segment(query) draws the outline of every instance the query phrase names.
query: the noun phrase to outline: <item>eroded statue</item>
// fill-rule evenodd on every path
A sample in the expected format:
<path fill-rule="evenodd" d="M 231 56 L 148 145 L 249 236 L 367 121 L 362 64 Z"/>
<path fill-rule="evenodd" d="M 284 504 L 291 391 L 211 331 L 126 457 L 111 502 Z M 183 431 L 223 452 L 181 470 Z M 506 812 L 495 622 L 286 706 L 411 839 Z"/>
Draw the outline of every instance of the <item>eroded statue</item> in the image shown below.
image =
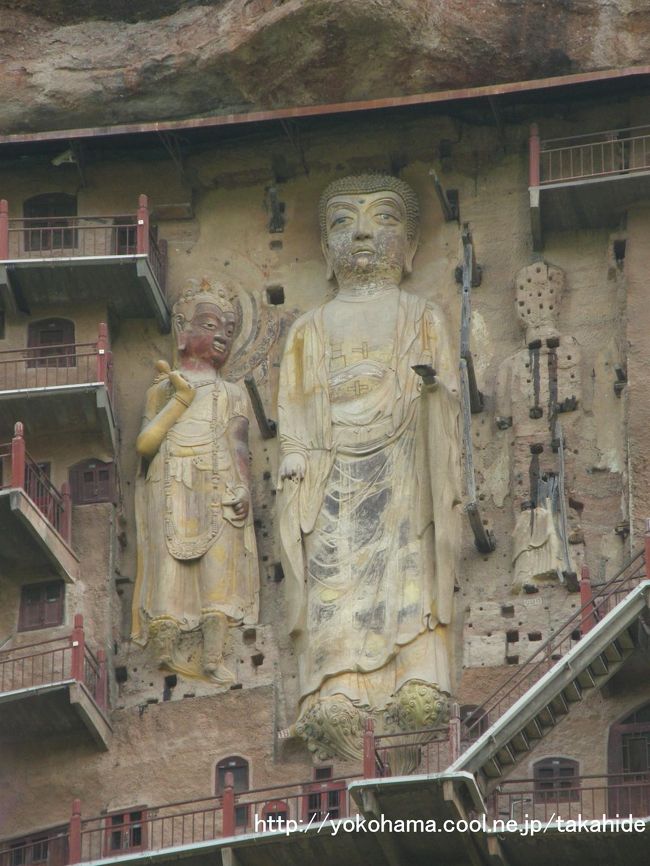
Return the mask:
<path fill-rule="evenodd" d="M 379 732 L 417 730 L 445 722 L 450 691 L 448 640 L 460 538 L 459 512 L 457 376 L 441 314 L 430 302 L 399 289 L 404 273 L 410 273 L 418 237 L 418 202 L 410 186 L 395 177 L 374 174 L 341 178 L 327 187 L 319 203 L 322 245 L 330 278 L 335 277 L 339 289 L 334 299 L 298 318 L 290 331 L 281 364 L 279 406 L 281 455 L 279 519 L 290 619 L 299 659 L 300 709 L 294 730 L 319 757 L 359 757 L 365 718 L 372 717 Z M 437 375 L 421 378 L 412 367 L 431 364 Z"/>
<path fill-rule="evenodd" d="M 135 446 L 145 466 L 136 486 L 136 512 L 138 535 L 138 569 L 133 606 L 133 638 L 143 643 L 152 642 L 159 666 L 185 675 L 203 677 L 225 688 L 234 683 L 234 674 L 224 665 L 224 653 L 229 627 L 258 621 L 259 574 L 250 500 L 247 394 L 239 385 L 224 381 L 220 374 L 231 348 L 235 324 L 234 308 L 224 289 L 204 281 L 200 287 L 188 289 L 172 308 L 176 355 L 174 370 L 164 361 L 157 361 L 155 382 L 147 392 L 143 424 Z M 187 632 L 200 632 L 203 645 L 199 659 L 180 652 L 181 635 Z"/>
<path fill-rule="evenodd" d="M 516 310 L 524 329 L 526 347 L 504 361 L 499 371 L 497 386 L 497 426 L 504 431 L 512 427 L 511 485 L 515 514 L 515 526 L 513 534 L 513 591 L 532 590 L 537 585 L 560 580 L 575 574 L 576 545 L 582 541 L 576 498 L 567 496 L 574 471 L 573 452 L 565 447 L 566 440 L 575 441 L 573 433 L 581 397 L 580 368 L 580 348 L 573 337 L 560 335 L 558 328 L 558 313 L 565 286 L 564 271 L 543 261 L 521 269 L 515 280 Z"/>

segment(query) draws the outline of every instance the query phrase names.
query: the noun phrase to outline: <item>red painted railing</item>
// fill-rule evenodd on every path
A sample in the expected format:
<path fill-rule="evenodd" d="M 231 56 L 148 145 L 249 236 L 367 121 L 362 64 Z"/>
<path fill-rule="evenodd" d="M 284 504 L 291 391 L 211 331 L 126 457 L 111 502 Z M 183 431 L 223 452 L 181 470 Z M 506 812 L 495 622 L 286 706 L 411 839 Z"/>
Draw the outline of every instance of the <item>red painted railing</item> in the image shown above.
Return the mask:
<path fill-rule="evenodd" d="M 597 588 L 595 595 L 581 586 L 581 607 L 523 664 L 485 701 L 473 711 L 470 717 L 462 725 L 462 740 L 471 742 L 476 739 L 478 734 L 494 723 L 568 652 L 572 649 L 588 630 L 621 602 L 638 583 L 646 577 L 646 561 L 650 561 L 650 532 L 646 532 L 645 548 L 634 555 L 630 561 L 605 584 Z M 582 572 L 582 581 L 588 580 L 588 571 Z"/>
<path fill-rule="evenodd" d="M 650 773 L 620 773 L 618 774 L 575 776 L 552 780 L 528 779 L 509 779 L 499 784 L 488 800 L 488 812 L 491 817 L 505 821 L 512 820 L 522 823 L 527 819 L 539 820 L 545 823 L 561 820 L 602 820 L 606 818 L 646 817 L 650 815 Z"/>
<path fill-rule="evenodd" d="M 232 773 L 227 772 L 225 790 L 221 795 L 154 806 L 142 806 L 127 809 L 119 816 L 103 815 L 90 818 L 82 818 L 80 801 L 75 801 L 69 829 L 69 863 L 85 862 L 138 850 L 156 851 L 177 846 L 187 846 L 244 833 L 287 828 L 303 829 L 326 821 L 356 814 L 356 807 L 349 796 L 348 782 L 358 776 L 286 784 L 235 792 Z M 137 826 L 134 834 L 134 811 L 137 815 Z"/>
<path fill-rule="evenodd" d="M 20 390 L 101 382 L 105 384 L 112 399 L 113 393 L 113 360 L 109 342 L 107 324 L 99 323 L 97 342 L 2 350 L 0 354 L 0 391 Z"/>
<path fill-rule="evenodd" d="M 458 755 L 459 751 L 456 735 L 458 730 L 457 717 L 453 717 L 448 727 L 422 729 L 406 732 L 384 734 L 375 736 L 372 721 L 367 724 L 364 736 L 364 774 L 366 778 L 441 772 L 449 766 Z"/>
<path fill-rule="evenodd" d="M 49 259 L 147 255 L 162 293 L 166 291 L 166 243 L 158 241 L 150 224 L 150 216 L 147 195 L 140 195 L 137 213 L 125 215 L 80 216 L 21 218 L 9 218 L 7 200 L 0 200 L 0 260 Z"/>
<path fill-rule="evenodd" d="M 37 834 L 37 838 L 26 842 L 20 842 L 8 843 L 0 842 L 0 866 L 24 866 L 24 864 L 64 864 L 68 862 L 68 829 L 57 830 Z"/>
<path fill-rule="evenodd" d="M 60 491 L 53 485 L 43 470 L 31 457 L 26 450 L 23 423 L 17 421 L 11 443 L 0 444 L 0 457 L 3 461 L 3 477 L 8 480 L 0 485 L 0 489 L 22 489 L 49 523 L 68 544 L 71 539 L 71 498 L 68 484 L 64 481 Z"/>
<path fill-rule="evenodd" d="M 537 125 L 532 124 L 529 142 L 529 186 L 536 187 L 558 184 L 570 184 L 582 181 L 595 180 L 650 172 L 650 126 L 645 126 L 611 130 L 570 137 L 540 140 Z"/>
<path fill-rule="evenodd" d="M 70 679 L 83 683 L 99 707 L 107 708 L 107 690 L 108 686 L 105 653 L 101 649 L 95 655 L 86 644 L 82 615 L 76 614 L 74 621 L 74 628 L 70 634 L 49 640 L 20 646 L 0 651 L 0 694 L 21 689 L 47 685 Z"/>
<path fill-rule="evenodd" d="M 317 783 L 311 781 L 261 788 L 235 794 L 232 773 L 227 773 L 223 795 L 153 806 L 142 805 L 123 810 L 119 816 L 107 814 L 83 819 L 81 801 L 74 800 L 68 829 L 39 834 L 39 840 L 20 847 L 27 851 L 34 844 L 57 846 L 68 854 L 58 861 L 75 864 L 142 851 L 153 852 L 194 845 L 243 833 L 277 830 L 294 833 L 312 826 L 317 830 L 321 822 L 355 815 L 357 809 L 348 792 L 349 777 Z M 607 775 L 577 776 L 550 783 L 533 779 L 513 779 L 502 782 L 488 798 L 487 811 L 492 819 L 522 823 L 530 819 L 546 822 L 583 819 L 587 820 L 633 816 L 638 818 L 650 816 L 650 774 L 619 773 Z M 0 844 L 0 865 L 17 847 Z"/>

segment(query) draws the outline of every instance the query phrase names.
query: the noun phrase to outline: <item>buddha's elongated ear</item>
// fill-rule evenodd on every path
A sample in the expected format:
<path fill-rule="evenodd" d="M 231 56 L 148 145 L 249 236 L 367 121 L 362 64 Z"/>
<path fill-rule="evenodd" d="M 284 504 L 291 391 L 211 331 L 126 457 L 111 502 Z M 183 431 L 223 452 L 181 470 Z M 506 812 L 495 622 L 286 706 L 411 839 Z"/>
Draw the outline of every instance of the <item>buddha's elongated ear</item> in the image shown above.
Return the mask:
<path fill-rule="evenodd" d="M 334 272 L 331 260 L 327 238 L 324 233 L 321 237 L 321 247 L 326 264 L 326 277 L 328 281 L 334 280 Z"/>
<path fill-rule="evenodd" d="M 405 256 L 404 273 L 408 275 L 412 274 L 412 267 L 415 254 L 417 250 L 419 239 L 419 230 L 413 238 L 409 239 Z"/>

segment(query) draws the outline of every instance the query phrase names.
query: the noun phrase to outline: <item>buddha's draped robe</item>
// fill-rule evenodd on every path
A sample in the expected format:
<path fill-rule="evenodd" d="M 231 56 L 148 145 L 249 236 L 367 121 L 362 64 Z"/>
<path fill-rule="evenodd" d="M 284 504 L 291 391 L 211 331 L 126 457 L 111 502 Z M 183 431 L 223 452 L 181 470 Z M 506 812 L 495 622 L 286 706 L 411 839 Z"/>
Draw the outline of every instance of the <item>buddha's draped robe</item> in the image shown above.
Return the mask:
<path fill-rule="evenodd" d="M 280 377 L 279 417 L 282 454 L 304 454 L 307 468 L 303 481 L 288 479 L 281 484 L 280 530 L 289 614 L 289 627 L 297 641 L 303 710 L 319 696 L 343 694 L 359 705 L 382 708 L 402 684 L 414 679 L 437 685 L 442 691 L 450 692 L 446 626 L 450 623 L 460 540 L 459 441 L 456 369 L 450 356 L 444 327 L 438 310 L 423 300 L 400 291 L 395 336 L 392 344 L 358 358 L 349 352 L 334 352 L 324 325 L 323 306 L 305 315 L 294 324 L 287 341 Z M 411 366 L 430 363 L 437 370 L 438 388 L 429 391 Z"/>

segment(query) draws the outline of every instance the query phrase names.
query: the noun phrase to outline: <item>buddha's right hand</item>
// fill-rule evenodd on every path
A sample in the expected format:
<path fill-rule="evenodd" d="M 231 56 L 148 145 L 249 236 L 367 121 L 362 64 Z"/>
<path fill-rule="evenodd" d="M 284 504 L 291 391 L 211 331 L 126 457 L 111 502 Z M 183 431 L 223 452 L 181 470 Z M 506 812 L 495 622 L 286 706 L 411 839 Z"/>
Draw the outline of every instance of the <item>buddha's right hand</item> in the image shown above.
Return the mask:
<path fill-rule="evenodd" d="M 196 391 L 188 381 L 177 371 L 172 371 L 168 363 L 162 359 L 156 362 L 155 367 L 159 375 L 157 381 L 160 381 L 165 378 L 169 380 L 173 387 L 175 392 L 174 396 L 178 398 L 180 402 L 188 406 L 194 399 Z"/>
<path fill-rule="evenodd" d="M 294 452 L 285 456 L 281 463 L 279 473 L 281 481 L 288 478 L 299 480 L 304 478 L 306 471 L 306 461 L 304 455 L 300 453 Z"/>

